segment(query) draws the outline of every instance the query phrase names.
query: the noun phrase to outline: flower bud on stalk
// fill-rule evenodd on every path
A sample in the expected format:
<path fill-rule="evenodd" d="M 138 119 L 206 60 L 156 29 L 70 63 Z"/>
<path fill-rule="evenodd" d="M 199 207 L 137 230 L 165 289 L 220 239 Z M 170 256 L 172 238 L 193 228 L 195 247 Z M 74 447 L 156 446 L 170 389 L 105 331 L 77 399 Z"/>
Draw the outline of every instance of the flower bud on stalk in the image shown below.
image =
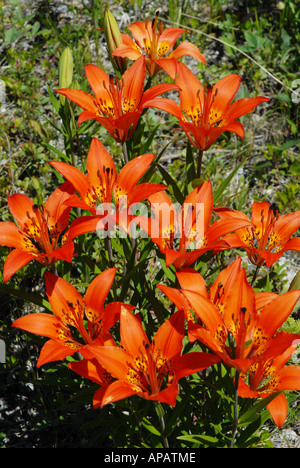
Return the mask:
<path fill-rule="evenodd" d="M 73 58 L 71 50 L 68 46 L 63 51 L 60 58 L 59 63 L 59 87 L 62 88 L 67 88 L 71 85 L 73 77 Z M 60 95 L 60 100 L 62 105 L 64 105 L 65 101 L 65 97 L 62 95 Z"/>
<path fill-rule="evenodd" d="M 104 33 L 106 41 L 111 62 L 115 70 L 120 72 L 122 75 L 126 71 L 127 67 L 127 59 L 122 57 L 115 57 L 112 55 L 122 41 L 122 37 L 116 21 L 114 17 L 110 11 L 106 9 L 104 17 Z"/>
<path fill-rule="evenodd" d="M 300 289 L 300 271 L 298 271 L 291 282 L 289 289 L 289 291 L 297 290 Z"/>

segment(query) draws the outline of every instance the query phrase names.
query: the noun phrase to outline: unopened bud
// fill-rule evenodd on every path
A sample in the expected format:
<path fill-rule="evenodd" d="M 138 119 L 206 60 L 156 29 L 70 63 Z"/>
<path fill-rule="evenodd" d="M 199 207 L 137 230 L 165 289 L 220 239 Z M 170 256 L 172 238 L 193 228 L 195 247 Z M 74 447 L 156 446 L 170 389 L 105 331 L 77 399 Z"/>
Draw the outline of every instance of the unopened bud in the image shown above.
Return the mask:
<path fill-rule="evenodd" d="M 115 19 L 110 10 L 106 9 L 104 17 L 104 33 L 106 41 L 111 62 L 115 70 L 120 72 L 122 74 L 124 73 L 127 67 L 127 59 L 122 57 L 117 57 L 112 55 L 113 53 L 122 42 L 122 37 L 117 23 Z"/>
<path fill-rule="evenodd" d="M 298 290 L 300 290 L 300 271 L 298 271 L 291 282 L 289 289 L 289 291 Z"/>
<path fill-rule="evenodd" d="M 73 58 L 71 50 L 68 46 L 63 51 L 60 58 L 59 63 L 59 85 L 60 89 L 64 88 L 68 88 L 71 85 L 73 77 Z M 60 95 L 60 99 L 62 104 L 64 104 L 65 100 L 64 96 Z"/>

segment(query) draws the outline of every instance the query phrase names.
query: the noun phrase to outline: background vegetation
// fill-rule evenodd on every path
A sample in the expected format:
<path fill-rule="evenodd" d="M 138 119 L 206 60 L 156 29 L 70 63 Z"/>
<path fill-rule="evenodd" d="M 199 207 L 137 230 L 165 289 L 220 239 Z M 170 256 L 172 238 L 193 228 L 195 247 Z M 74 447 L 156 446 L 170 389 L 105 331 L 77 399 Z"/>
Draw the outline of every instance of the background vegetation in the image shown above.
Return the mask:
<path fill-rule="evenodd" d="M 79 167 L 87 152 L 95 128 L 88 128 L 83 135 L 74 125 L 66 139 L 60 116 L 56 114 L 51 101 L 51 94 L 58 86 L 58 64 L 60 55 L 67 44 L 72 50 L 74 61 L 74 80 L 87 89 L 84 71 L 84 64 L 95 63 L 109 71 L 111 67 L 101 29 L 104 11 L 107 6 L 115 16 L 122 31 L 132 22 L 153 17 L 158 9 L 165 26 L 177 25 L 188 30 L 184 37 L 198 46 L 208 62 L 206 68 L 186 58 L 185 63 L 204 80 L 213 83 L 229 73 L 238 73 L 243 79 L 239 97 L 266 95 L 272 99 L 268 104 L 241 119 L 246 131 L 245 141 L 226 134 L 209 152 L 204 161 L 203 176 L 209 176 L 215 186 L 247 157 L 226 191 L 228 197 L 240 191 L 240 196 L 231 199 L 230 204 L 237 209 L 250 210 L 253 200 L 264 200 L 277 203 L 281 213 L 300 210 L 299 195 L 300 176 L 299 97 L 296 92 L 300 87 L 299 59 L 300 25 L 300 5 L 298 0 L 274 1 L 226 1 L 220 0 L 188 1 L 170 0 L 162 7 L 161 2 L 135 0 L 114 2 L 95 0 L 34 0 L 0 0 L 0 216 L 2 221 L 11 220 L 7 204 L 7 197 L 16 192 L 25 193 L 38 203 L 42 202 L 57 185 L 57 177 L 46 162 L 63 157 L 70 162 L 73 154 Z M 43 284 L 36 265 L 29 264 L 26 275 L 21 269 L 9 283 L 15 295 L 8 294 L 0 279 L 0 337 L 6 342 L 6 362 L 0 364 L 0 428 L 3 447 L 90 447 L 123 446 L 143 436 L 147 440 L 155 435 L 143 420 L 143 430 L 136 434 L 120 405 L 93 412 L 90 403 L 95 389 L 94 385 L 75 375 L 62 362 L 37 369 L 35 365 L 42 340 L 9 327 L 16 318 L 36 307 L 18 295 L 18 291 L 43 294 Z M 161 160 L 175 179 L 179 181 L 184 165 L 182 134 L 171 117 L 151 109 L 145 119 L 145 136 L 157 129 L 150 152 L 159 153 L 166 143 L 170 143 Z M 274 290 L 285 290 L 299 267 L 299 260 L 287 255 L 270 273 L 268 287 Z M 100 127 L 96 134 L 117 160 L 121 149 Z M 286 425 L 295 427 L 299 414 L 300 395 L 291 395 L 291 410 Z M 7 248 L 0 247 L 0 271 L 9 252 Z M 296 332 L 300 318 L 295 313 L 288 325 Z M 76 270 L 86 280 L 87 270 L 77 262 Z M 181 422 L 183 429 L 193 423 L 192 418 Z M 267 435 L 276 429 L 268 424 Z M 125 439 L 115 441 L 114 433 Z M 133 414 L 139 410 L 132 407 Z"/>

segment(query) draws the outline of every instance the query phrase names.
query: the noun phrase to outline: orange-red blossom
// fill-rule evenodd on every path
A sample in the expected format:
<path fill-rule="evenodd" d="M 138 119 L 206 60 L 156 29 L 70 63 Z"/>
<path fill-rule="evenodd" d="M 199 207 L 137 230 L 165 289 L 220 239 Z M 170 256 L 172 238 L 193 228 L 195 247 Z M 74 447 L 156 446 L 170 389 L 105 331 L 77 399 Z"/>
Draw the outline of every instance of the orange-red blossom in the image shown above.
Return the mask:
<path fill-rule="evenodd" d="M 94 96 L 84 91 L 66 88 L 55 90 L 80 106 L 84 110 L 80 114 L 78 120 L 79 125 L 88 120 L 95 120 L 105 127 L 112 137 L 117 141 L 123 143 L 129 139 L 135 130 L 144 108 L 148 101 L 169 90 L 177 89 L 177 85 L 164 83 L 156 85 L 143 92 L 145 76 L 145 68 L 144 57 L 141 57 L 129 67 L 120 79 L 109 75 L 99 67 L 92 64 L 86 65 L 85 70 L 88 81 L 93 91 Z"/>
<path fill-rule="evenodd" d="M 282 354 L 299 339 L 300 335 L 281 331 L 279 329 L 292 312 L 300 296 L 300 290 L 290 291 L 280 295 L 273 293 L 255 293 L 252 287 L 248 283 L 245 269 L 241 267 L 241 260 L 239 256 L 235 261 L 219 273 L 214 283 L 207 289 L 204 279 L 198 272 L 190 268 L 176 272 L 181 289 L 175 289 L 162 285 L 158 286 L 175 304 L 178 308 L 184 310 L 189 324 L 189 335 L 192 341 L 196 339 L 205 344 L 213 352 L 221 358 L 224 363 L 244 373 L 256 362 L 262 359 L 265 353 L 274 356 Z"/>
<path fill-rule="evenodd" d="M 220 80 L 213 86 L 204 86 L 193 72 L 185 65 L 179 62 L 177 65 L 177 72 L 176 83 L 179 87 L 180 106 L 172 99 L 162 98 L 157 98 L 146 103 L 144 107 L 154 107 L 168 112 L 174 115 L 185 132 L 192 145 L 202 151 L 208 150 L 218 137 L 225 131 L 233 132 L 244 139 L 244 126 L 236 119 L 254 110 L 257 105 L 270 99 L 260 96 L 256 97 L 239 99 L 232 103 L 232 101 L 238 90 L 241 81 L 241 77 L 235 74 L 228 75 Z"/>
<path fill-rule="evenodd" d="M 248 373 L 240 378 L 238 390 L 240 396 L 246 398 L 265 398 L 277 392 L 292 391 L 300 391 L 300 367 L 297 365 L 284 365 L 289 361 L 300 342 L 300 336 L 294 340 L 293 345 L 288 348 L 280 354 L 280 349 L 275 349 L 275 352 L 269 351 L 265 352 L 262 358 L 257 360 L 249 369 Z M 284 393 L 279 393 L 267 406 L 268 409 L 275 423 L 279 428 L 285 423 L 288 413 L 288 403 Z"/>
<path fill-rule="evenodd" d="M 114 229 L 116 222 L 128 235 L 132 216 L 129 208 L 147 198 L 152 194 L 165 189 L 165 185 L 152 183 L 138 183 L 155 158 L 154 154 L 146 154 L 136 157 L 123 166 L 118 174 L 112 157 L 98 139 L 93 137 L 86 162 L 87 175 L 73 166 L 63 162 L 53 161 L 49 163 L 62 174 L 74 187 L 77 193 L 71 196 L 65 201 L 66 205 L 77 207 L 90 212 L 92 216 L 81 216 L 73 221 L 67 233 L 68 237 L 71 239 L 81 234 L 102 229 Z"/>
<path fill-rule="evenodd" d="M 149 341 L 139 316 L 122 307 L 120 317 L 120 331 L 121 341 L 120 346 L 99 346 L 95 344 L 88 345 L 82 352 L 89 359 L 93 356 L 114 380 L 95 394 L 94 399 L 94 407 L 105 405 L 136 394 L 146 399 L 163 402 L 175 406 L 177 396 L 179 391 L 178 380 L 185 376 L 199 371 L 219 362 L 219 358 L 209 353 L 193 352 L 182 354 L 183 340 L 185 332 L 183 311 L 178 311 L 162 324 L 155 334 L 152 342 Z M 96 367 L 94 363 L 76 366 L 73 369 L 91 379 L 97 379 Z M 97 380 L 101 384 L 101 376 Z"/>
<path fill-rule="evenodd" d="M 23 316 L 14 321 L 12 326 L 36 334 L 50 338 L 42 347 L 37 364 L 38 367 L 48 362 L 62 359 L 77 352 L 82 352 L 86 345 L 95 342 L 99 344 L 111 344 L 113 340 L 109 331 L 119 319 L 121 307 L 131 310 L 135 307 L 118 302 L 111 302 L 105 305 L 106 299 L 112 286 L 117 271 L 114 267 L 99 274 L 89 285 L 83 298 L 74 286 L 63 279 L 49 272 L 45 272 L 46 291 L 53 313 L 34 313 Z"/>
<path fill-rule="evenodd" d="M 240 374 L 238 390 L 239 396 L 246 398 L 265 398 L 277 392 L 300 390 L 300 370 L 298 365 L 285 365 L 300 343 L 300 335 L 279 330 L 294 308 L 300 297 L 300 290 L 291 291 L 280 295 L 275 293 L 261 292 L 255 293 L 246 280 L 245 270 L 241 268 L 241 259 L 237 258 L 233 263 L 220 272 L 214 283 L 208 289 L 203 277 L 195 270 L 191 268 L 184 269 L 176 273 L 181 289 L 171 288 L 165 285 L 158 286 L 180 310 L 184 310 L 189 325 L 188 328 L 190 341 L 198 340 L 203 343 L 226 364 L 235 368 Z M 266 405 L 277 427 L 281 427 L 285 421 L 289 410 L 285 394 L 281 393 Z"/>
<path fill-rule="evenodd" d="M 176 76 L 177 66 L 178 59 L 187 55 L 192 57 L 206 65 L 206 61 L 204 56 L 195 45 L 187 41 L 183 41 L 173 50 L 176 40 L 186 31 L 180 28 L 168 28 L 164 29 L 162 21 L 158 21 L 158 12 L 152 22 L 148 20 L 144 22 L 135 22 L 127 27 L 132 32 L 133 39 L 127 34 L 121 34 L 122 42 L 114 51 L 112 55 L 116 57 L 126 57 L 131 60 L 136 60 L 144 55 L 146 68 L 149 76 L 153 77 L 162 69 L 174 80 Z"/>
<path fill-rule="evenodd" d="M 250 220 L 246 221 L 243 217 L 230 218 L 222 220 L 217 220 L 211 223 L 213 208 L 213 201 L 212 186 L 210 181 L 206 181 L 196 188 L 187 196 L 182 205 L 178 208 L 166 193 L 161 191 L 148 197 L 153 213 L 153 217 L 148 218 L 143 216 L 138 216 L 132 220 L 143 228 L 165 256 L 167 266 L 172 264 L 178 270 L 194 263 L 197 258 L 209 250 L 222 250 L 227 244 L 223 245 L 221 237 L 230 232 L 240 227 L 250 224 Z"/>
<path fill-rule="evenodd" d="M 217 212 L 221 219 L 243 218 L 251 222 L 251 224 L 235 231 L 235 232 L 224 237 L 223 240 L 229 246 L 226 248 L 244 248 L 250 260 L 253 264 L 261 266 L 265 264 L 268 268 L 281 257 L 286 251 L 291 250 L 300 251 L 300 237 L 291 237 L 299 229 L 300 223 L 300 210 L 283 215 L 279 215 L 278 210 L 276 206 L 267 202 L 254 202 L 252 206 L 252 215 L 251 220 L 246 214 L 236 210 L 229 210 L 220 208 Z"/>
<path fill-rule="evenodd" d="M 66 241 L 63 236 L 64 232 L 68 226 L 69 222 L 69 217 L 71 208 L 65 205 L 65 201 L 74 193 L 74 188 L 68 181 L 56 189 L 48 198 L 44 204 L 38 206 L 25 194 L 16 193 L 8 198 L 8 206 L 17 224 L 13 222 L 5 221 L 0 223 L 0 245 L 14 248 L 7 257 L 4 265 L 3 274 L 4 282 L 7 282 L 15 272 L 22 268 L 32 260 L 35 260 L 44 265 L 49 266 L 53 265 L 56 261 L 61 260 L 71 262 L 74 250 L 74 245 L 72 241 Z"/>

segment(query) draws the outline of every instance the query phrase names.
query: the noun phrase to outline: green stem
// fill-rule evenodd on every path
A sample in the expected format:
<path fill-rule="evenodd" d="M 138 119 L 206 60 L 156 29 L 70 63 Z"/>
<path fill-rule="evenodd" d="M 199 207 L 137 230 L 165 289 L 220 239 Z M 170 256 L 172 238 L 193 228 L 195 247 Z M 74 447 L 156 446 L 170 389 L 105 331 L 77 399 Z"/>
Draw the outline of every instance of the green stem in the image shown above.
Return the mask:
<path fill-rule="evenodd" d="M 252 278 L 251 285 L 252 286 L 253 286 L 257 277 L 260 267 L 260 265 L 257 265 L 254 273 Z"/>
<path fill-rule="evenodd" d="M 237 432 L 238 424 L 239 411 L 238 402 L 238 392 L 239 378 L 240 372 L 238 371 L 236 371 L 235 381 L 234 398 L 234 424 L 232 434 L 232 438 L 230 446 L 230 448 L 233 448 Z"/>
<path fill-rule="evenodd" d="M 197 175 L 197 178 L 200 178 L 201 176 L 202 161 L 203 155 L 203 150 L 199 150 L 198 157 Z"/>
<path fill-rule="evenodd" d="M 140 442 L 140 443 L 143 447 L 144 441 L 144 440 L 142 432 L 142 427 L 139 415 L 138 416 L 138 412 L 135 406 L 134 398 L 130 397 L 129 396 L 128 400 L 131 407 L 132 411 L 137 423 L 138 431 Z"/>
<path fill-rule="evenodd" d="M 122 145 L 122 148 L 124 159 L 125 164 L 129 163 L 128 162 L 128 155 L 126 143 L 125 141 Z"/>
<path fill-rule="evenodd" d="M 112 253 L 111 240 L 109 236 L 108 236 L 105 238 L 107 253 L 108 251 L 109 265 L 111 269 L 114 265 Z"/>
<path fill-rule="evenodd" d="M 156 412 L 158 416 L 160 424 L 161 434 L 162 434 L 163 442 L 165 448 L 169 448 L 169 446 L 168 439 L 166 433 L 166 428 L 164 418 L 164 410 L 160 402 L 155 402 L 155 406 Z"/>

